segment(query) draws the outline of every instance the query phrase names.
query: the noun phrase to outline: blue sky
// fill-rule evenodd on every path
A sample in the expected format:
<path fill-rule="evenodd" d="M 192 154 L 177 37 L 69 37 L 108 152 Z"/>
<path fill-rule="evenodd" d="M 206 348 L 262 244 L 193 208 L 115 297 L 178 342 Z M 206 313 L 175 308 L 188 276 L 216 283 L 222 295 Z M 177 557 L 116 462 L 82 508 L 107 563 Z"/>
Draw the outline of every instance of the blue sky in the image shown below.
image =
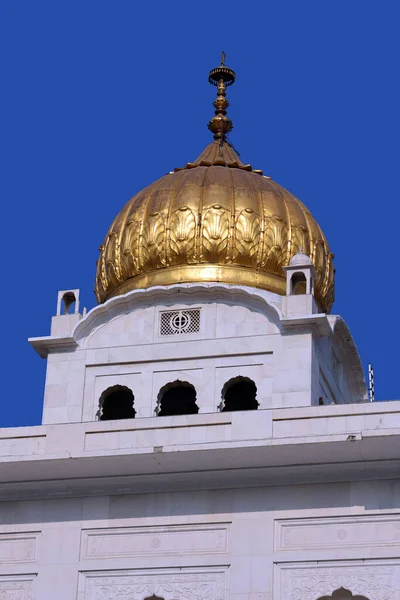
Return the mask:
<path fill-rule="evenodd" d="M 0 1 L 1 92 L 0 97 L 0 192 L 2 216 L 2 391 L 0 426 L 40 423 L 46 365 L 27 343 L 27 337 L 48 335 L 59 289 L 80 288 L 83 305 L 91 308 L 95 303 L 93 288 L 98 249 L 111 221 L 128 199 L 153 180 L 197 157 L 211 138 L 206 125 L 211 116 L 215 90 L 207 83 L 208 71 L 219 63 L 222 49 L 227 53 L 227 64 L 237 72 L 237 83 L 229 90 L 230 114 L 235 126 L 230 138 L 243 158 L 298 196 L 318 219 L 336 256 L 336 301 L 333 312 L 341 314 L 350 326 L 365 367 L 370 360 L 374 366 L 377 399 L 400 399 L 398 372 L 398 343 L 400 328 L 396 315 L 400 279 L 397 275 L 398 251 L 399 189 L 398 181 L 400 120 L 398 6 L 396 2 L 296 0 L 214 3 L 77 0 L 62 2 L 38 0 Z"/>

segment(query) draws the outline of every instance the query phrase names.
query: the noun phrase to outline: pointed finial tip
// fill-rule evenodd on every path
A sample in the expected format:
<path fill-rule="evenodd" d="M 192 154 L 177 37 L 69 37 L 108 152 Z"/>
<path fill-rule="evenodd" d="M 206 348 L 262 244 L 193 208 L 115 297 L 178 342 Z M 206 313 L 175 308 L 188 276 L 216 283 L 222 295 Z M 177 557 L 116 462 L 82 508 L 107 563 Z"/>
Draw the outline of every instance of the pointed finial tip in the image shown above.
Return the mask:
<path fill-rule="evenodd" d="M 221 65 L 209 72 L 209 82 L 217 87 L 217 97 L 213 104 L 215 108 L 215 116 L 209 121 L 208 128 L 214 133 L 214 139 L 218 140 L 222 143 L 226 139 L 226 135 L 232 130 L 233 126 L 232 122 L 226 114 L 229 103 L 226 97 L 226 87 L 234 83 L 236 77 L 235 72 L 225 66 L 225 61 L 226 57 L 225 52 L 222 52 Z"/>

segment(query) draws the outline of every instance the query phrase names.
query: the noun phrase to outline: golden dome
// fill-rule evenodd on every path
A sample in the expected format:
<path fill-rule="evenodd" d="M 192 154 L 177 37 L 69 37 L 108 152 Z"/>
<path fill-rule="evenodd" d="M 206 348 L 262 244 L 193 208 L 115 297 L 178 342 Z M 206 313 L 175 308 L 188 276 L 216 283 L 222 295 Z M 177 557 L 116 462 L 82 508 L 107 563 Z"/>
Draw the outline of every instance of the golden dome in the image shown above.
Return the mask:
<path fill-rule="evenodd" d="M 225 112 L 219 128 L 218 115 L 228 105 L 217 102 L 224 90 L 219 84 L 215 116 L 208 126 L 214 131 L 215 141 L 210 144 L 195 162 L 164 176 L 134 196 L 125 206 L 113 222 L 101 247 L 97 266 L 96 295 L 100 303 L 111 297 L 139 288 L 187 282 L 219 282 L 257 287 L 283 295 L 286 293 L 286 279 L 283 269 L 297 252 L 304 252 L 310 256 L 318 275 L 314 294 L 324 310 L 329 312 L 334 298 L 334 272 L 331 253 L 326 239 L 318 224 L 306 207 L 288 191 L 242 162 L 224 136 L 233 127 Z"/>

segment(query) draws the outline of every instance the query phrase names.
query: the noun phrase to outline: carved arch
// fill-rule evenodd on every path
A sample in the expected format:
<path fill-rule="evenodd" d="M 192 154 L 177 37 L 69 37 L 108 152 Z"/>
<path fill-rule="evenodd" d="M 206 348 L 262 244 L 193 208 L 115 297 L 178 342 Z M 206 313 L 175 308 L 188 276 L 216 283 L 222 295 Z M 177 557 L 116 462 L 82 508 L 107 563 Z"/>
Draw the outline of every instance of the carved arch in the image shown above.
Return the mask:
<path fill-rule="evenodd" d="M 141 600 L 225 600 L 225 570 L 213 568 L 205 572 L 201 571 L 192 571 L 186 568 L 182 570 L 174 569 L 171 574 L 161 573 L 154 574 L 154 570 L 145 570 L 139 575 L 133 570 L 128 570 L 122 574 L 111 573 L 87 578 L 88 598 L 98 598 L 111 599 L 121 598 L 121 589 L 125 600 L 132 599 Z"/>
<path fill-rule="evenodd" d="M 222 412 L 241 410 L 254 410 L 258 408 L 259 404 L 256 399 L 257 389 L 255 382 L 250 378 L 243 376 L 237 376 L 225 383 L 221 392 L 221 401 L 219 409 Z"/>
<path fill-rule="evenodd" d="M 324 596 L 319 598 L 318 600 L 370 600 L 364 596 L 358 595 L 353 596 L 352 592 L 344 587 L 340 587 L 340 588 L 336 590 L 329 596 Z"/>
<path fill-rule="evenodd" d="M 187 381 L 176 380 L 168 383 L 160 389 L 157 398 L 157 404 L 155 412 L 157 416 L 169 416 L 191 414 L 196 414 L 199 412 L 199 408 L 196 402 L 197 396 L 195 387 Z"/>
<path fill-rule="evenodd" d="M 333 595 L 338 591 L 347 593 L 343 600 L 376 600 L 380 599 L 391 600 L 396 600 L 400 573 L 400 565 L 397 561 L 390 564 L 370 564 L 370 560 L 362 563 L 354 561 L 336 561 L 335 563 L 307 565 L 298 563 L 283 567 L 281 573 L 281 590 L 285 593 L 281 596 L 285 600 L 342 600 L 339 595 Z M 349 590 L 352 595 L 348 595 Z"/>
<path fill-rule="evenodd" d="M 68 314 L 70 309 L 76 302 L 76 297 L 74 292 L 72 291 L 67 291 L 62 297 L 62 303 L 64 311 L 64 314 Z"/>
<path fill-rule="evenodd" d="M 291 275 L 290 284 L 290 293 L 293 295 L 299 295 L 307 293 L 307 279 L 305 274 L 301 271 L 297 271 Z"/>
<path fill-rule="evenodd" d="M 109 420 L 135 418 L 136 413 L 134 406 L 134 396 L 132 390 L 126 386 L 119 385 L 115 385 L 108 388 L 101 394 L 99 401 L 99 408 L 96 416 L 100 420 Z"/>

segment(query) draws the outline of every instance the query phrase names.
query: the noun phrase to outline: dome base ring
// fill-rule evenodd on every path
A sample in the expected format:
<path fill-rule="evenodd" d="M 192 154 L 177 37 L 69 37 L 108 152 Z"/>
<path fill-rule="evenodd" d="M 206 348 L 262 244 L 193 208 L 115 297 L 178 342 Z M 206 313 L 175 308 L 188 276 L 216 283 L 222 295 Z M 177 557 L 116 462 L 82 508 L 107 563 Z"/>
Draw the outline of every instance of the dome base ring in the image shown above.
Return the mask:
<path fill-rule="evenodd" d="M 260 288 L 282 295 L 286 295 L 286 280 L 282 277 L 251 268 L 226 265 L 205 264 L 174 266 L 169 266 L 135 276 L 123 282 L 112 291 L 104 300 L 123 294 L 136 289 L 158 286 L 167 286 L 179 283 L 209 283 L 221 282 L 229 284 Z"/>

